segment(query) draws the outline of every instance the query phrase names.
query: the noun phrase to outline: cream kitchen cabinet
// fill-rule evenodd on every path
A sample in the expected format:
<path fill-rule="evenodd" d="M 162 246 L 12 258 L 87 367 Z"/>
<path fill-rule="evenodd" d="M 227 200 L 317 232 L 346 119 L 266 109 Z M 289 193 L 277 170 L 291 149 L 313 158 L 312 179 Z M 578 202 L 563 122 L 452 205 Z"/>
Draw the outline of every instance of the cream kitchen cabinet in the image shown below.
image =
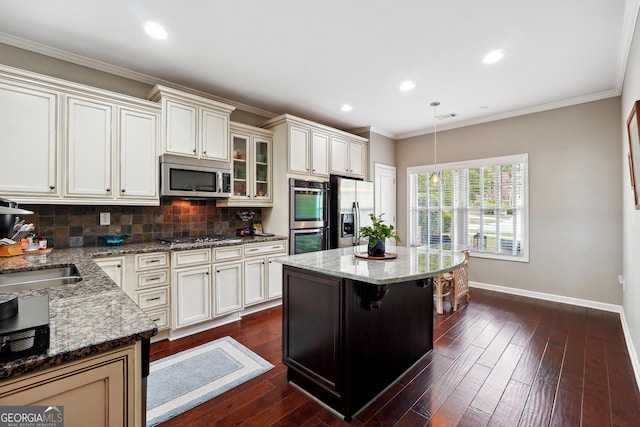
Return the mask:
<path fill-rule="evenodd" d="M 125 290 L 126 270 L 126 261 L 125 256 L 105 256 L 107 257 L 94 258 L 94 262 L 122 289 Z"/>
<path fill-rule="evenodd" d="M 214 273 L 214 286 L 215 292 L 214 296 L 215 314 L 217 316 L 239 311 L 243 308 L 242 292 L 243 274 L 242 262 L 234 262 L 230 263 L 215 264 L 213 267 Z"/>
<path fill-rule="evenodd" d="M 112 183 L 113 143 L 113 124 L 114 106 L 109 103 L 69 96 L 66 102 L 66 127 L 65 168 L 67 175 L 65 195 L 73 197 L 113 198 L 114 189 Z"/>
<path fill-rule="evenodd" d="M 68 96 L 66 106 L 66 148 L 65 153 L 67 176 L 65 198 L 89 198 L 93 200 L 121 200 L 158 202 L 157 141 L 158 113 L 118 105 L 111 102 L 73 96 Z"/>
<path fill-rule="evenodd" d="M 162 108 L 162 153 L 174 154 L 191 157 L 230 162 L 229 131 L 229 116 L 235 107 L 216 101 L 163 86 L 158 85 L 148 94 L 148 99 L 161 102 Z"/>
<path fill-rule="evenodd" d="M 55 91 L 3 79 L 0 75 L 0 136 L 4 161 L 0 171 L 0 193 L 16 196 L 37 198 L 58 197 L 60 190 L 57 173 L 59 140 L 59 106 L 60 94 Z"/>
<path fill-rule="evenodd" d="M 211 248 L 182 251 L 173 251 L 171 263 L 172 267 L 171 300 L 172 311 L 171 318 L 171 329 L 178 329 L 213 319 L 212 302 L 211 255 Z"/>
<path fill-rule="evenodd" d="M 272 206 L 272 131 L 238 123 L 230 123 L 230 136 L 232 149 L 233 165 L 232 196 L 227 199 L 217 201 L 217 206 L 244 206 L 268 207 Z"/>
<path fill-rule="evenodd" d="M 170 296 L 171 292 L 170 285 L 170 258 L 168 252 L 153 252 L 151 253 L 131 254 L 126 256 L 126 281 L 123 289 L 156 324 L 160 333 L 152 338 L 152 342 L 167 338 L 167 331 L 170 327 Z"/>
<path fill-rule="evenodd" d="M 306 126 L 296 125 L 289 125 L 289 172 L 299 174 L 312 176 L 329 177 L 328 159 L 329 147 L 329 136 Z"/>
<path fill-rule="evenodd" d="M 243 245 L 223 247 L 213 249 L 213 263 L 212 268 L 214 272 L 214 280 L 213 284 L 214 290 L 213 300 L 215 309 L 215 316 L 220 316 L 235 312 L 239 312 L 243 307 L 243 301 L 242 296 L 243 292 Z"/>
<path fill-rule="evenodd" d="M 282 256 L 286 256 L 288 252 L 286 240 L 280 240 L 278 241 L 244 244 L 244 306 L 246 307 L 266 301 L 270 299 L 281 297 L 282 280 L 281 266 L 271 262 L 275 257 Z"/>
<path fill-rule="evenodd" d="M 160 106 L 151 102 L 45 76 L 0 66 L 0 137 L 4 141 L 13 141 L 5 151 L 7 159 L 27 155 L 28 167 L 22 162 L 12 162 L 0 171 L 0 195 L 6 195 L 20 203 L 159 205 L 157 164 Z"/>
<path fill-rule="evenodd" d="M 134 345 L 88 357 L 83 359 L 1 381 L 0 386 L 0 406 L 45 406 L 55 405 L 64 407 L 64 426 L 103 426 L 107 427 L 123 426 L 142 427 L 143 414 L 141 410 L 144 406 L 141 401 L 142 391 L 142 372 L 140 367 L 141 353 L 141 345 L 139 341 Z"/>
<path fill-rule="evenodd" d="M 364 178 L 366 167 L 366 145 L 358 141 L 354 141 L 338 137 L 332 137 L 331 142 L 331 172 L 335 174 Z"/>
<path fill-rule="evenodd" d="M 137 109 L 125 107 L 118 107 L 118 135 L 117 146 L 119 150 L 117 158 L 118 162 L 114 170 L 119 172 L 119 179 L 115 196 L 118 200 L 146 201 L 159 202 L 158 165 L 158 133 L 160 117 L 158 111 Z"/>

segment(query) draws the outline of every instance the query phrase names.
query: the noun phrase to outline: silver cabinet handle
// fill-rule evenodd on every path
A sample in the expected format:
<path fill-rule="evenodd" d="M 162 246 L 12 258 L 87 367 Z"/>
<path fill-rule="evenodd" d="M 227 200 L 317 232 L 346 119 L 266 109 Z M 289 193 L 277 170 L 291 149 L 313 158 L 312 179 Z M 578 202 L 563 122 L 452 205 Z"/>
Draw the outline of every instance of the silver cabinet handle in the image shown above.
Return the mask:
<path fill-rule="evenodd" d="M 160 297 L 155 297 L 153 298 L 147 298 L 146 301 L 148 302 L 158 300 L 160 300 Z"/>
<path fill-rule="evenodd" d="M 150 260 L 146 261 L 146 264 L 157 263 L 161 261 L 158 259 L 154 259 L 156 260 Z"/>
<path fill-rule="evenodd" d="M 148 278 L 145 280 L 150 281 L 156 281 L 160 280 L 160 277 L 154 277 L 152 278 Z"/>

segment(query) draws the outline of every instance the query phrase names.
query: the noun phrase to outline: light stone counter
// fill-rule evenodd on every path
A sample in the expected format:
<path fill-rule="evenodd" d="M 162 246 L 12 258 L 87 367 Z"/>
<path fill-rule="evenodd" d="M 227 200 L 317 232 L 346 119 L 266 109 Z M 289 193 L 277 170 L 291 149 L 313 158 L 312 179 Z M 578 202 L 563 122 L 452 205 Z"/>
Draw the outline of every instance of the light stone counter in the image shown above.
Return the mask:
<path fill-rule="evenodd" d="M 378 285 L 382 285 L 432 277 L 454 269 L 464 262 L 464 256 L 460 251 L 452 250 L 441 251 L 429 248 L 425 246 L 417 247 L 387 246 L 387 252 L 398 254 L 396 259 L 379 260 L 363 259 L 355 256 L 354 252 L 366 254 L 367 249 L 366 245 L 357 247 L 343 248 L 301 254 L 278 258 L 273 260 L 285 265 L 299 268 L 332 276 L 356 280 Z"/>

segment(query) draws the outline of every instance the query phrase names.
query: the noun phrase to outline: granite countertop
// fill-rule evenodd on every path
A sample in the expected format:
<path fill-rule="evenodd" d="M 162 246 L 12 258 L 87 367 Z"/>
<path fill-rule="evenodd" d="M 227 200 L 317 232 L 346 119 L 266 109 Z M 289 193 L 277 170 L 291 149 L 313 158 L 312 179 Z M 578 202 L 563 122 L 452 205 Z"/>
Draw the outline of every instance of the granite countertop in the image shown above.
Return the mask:
<path fill-rule="evenodd" d="M 22 255 L 0 259 L 0 274 L 19 271 L 26 271 L 75 265 L 82 277 L 82 281 L 48 288 L 18 292 L 20 298 L 46 295 L 49 299 L 50 348 L 44 353 L 25 357 L 12 361 L 0 363 L 0 380 L 13 376 L 75 360 L 94 354 L 134 343 L 151 337 L 157 333 L 156 325 L 123 290 L 118 287 L 98 265 L 93 262 L 93 258 L 105 256 L 193 249 L 208 247 L 227 246 L 287 239 L 282 236 L 265 237 L 251 236 L 231 240 L 207 243 L 182 244 L 173 248 L 161 243 L 131 244 L 115 247 L 90 247 L 55 250 L 46 255 Z"/>
<path fill-rule="evenodd" d="M 463 253 L 457 250 L 443 250 L 431 249 L 425 246 L 415 247 L 387 246 L 387 252 L 398 254 L 395 259 L 375 260 L 359 258 L 354 255 L 355 252 L 366 254 L 367 250 L 366 245 L 362 246 L 336 249 L 325 251 L 307 253 L 278 258 L 274 260 L 284 265 L 321 273 L 326 275 L 356 280 L 378 285 L 383 285 L 432 277 L 454 269 L 463 263 L 465 259 Z"/>

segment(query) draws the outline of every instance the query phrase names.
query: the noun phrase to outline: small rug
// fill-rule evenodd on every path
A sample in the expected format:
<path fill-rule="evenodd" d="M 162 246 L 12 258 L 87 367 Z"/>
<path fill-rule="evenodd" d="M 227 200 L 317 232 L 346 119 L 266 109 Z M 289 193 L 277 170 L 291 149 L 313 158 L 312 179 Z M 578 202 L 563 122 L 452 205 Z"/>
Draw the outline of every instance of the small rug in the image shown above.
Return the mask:
<path fill-rule="evenodd" d="M 156 426 L 249 380 L 273 368 L 274 366 L 230 337 L 224 337 L 219 339 L 156 361 L 151 363 L 149 376 L 147 382 L 147 426 Z"/>

